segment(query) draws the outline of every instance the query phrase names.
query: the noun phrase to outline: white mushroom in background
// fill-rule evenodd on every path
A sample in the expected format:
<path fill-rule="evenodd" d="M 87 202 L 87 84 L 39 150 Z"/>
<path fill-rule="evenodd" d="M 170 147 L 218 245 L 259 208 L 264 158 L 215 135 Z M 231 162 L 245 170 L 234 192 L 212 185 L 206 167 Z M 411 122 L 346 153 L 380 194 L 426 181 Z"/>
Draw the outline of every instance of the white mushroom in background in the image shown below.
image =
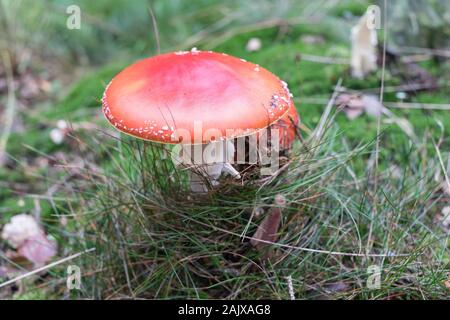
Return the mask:
<path fill-rule="evenodd" d="M 365 15 L 361 17 L 357 25 L 354 26 L 351 31 L 351 41 L 352 45 L 351 54 L 351 72 L 353 77 L 361 79 L 365 77 L 369 73 L 377 69 L 377 43 L 378 45 L 376 28 L 369 28 L 369 21 L 370 15 L 366 13 Z"/>

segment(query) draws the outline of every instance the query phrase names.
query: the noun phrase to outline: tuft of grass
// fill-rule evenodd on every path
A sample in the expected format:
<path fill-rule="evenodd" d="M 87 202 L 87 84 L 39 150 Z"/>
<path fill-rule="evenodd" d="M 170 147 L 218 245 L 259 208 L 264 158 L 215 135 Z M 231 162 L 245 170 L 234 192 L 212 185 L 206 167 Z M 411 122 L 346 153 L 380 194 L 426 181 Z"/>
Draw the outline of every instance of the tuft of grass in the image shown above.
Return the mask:
<path fill-rule="evenodd" d="M 65 192 L 71 194 L 70 200 L 57 201 L 60 212 L 69 218 L 68 230 L 59 236 L 59 242 L 68 244 L 72 253 L 95 247 L 95 254 L 83 256 L 76 261 L 83 271 L 83 286 L 80 292 L 71 294 L 78 298 L 126 298 L 290 299 L 286 277 L 291 277 L 296 298 L 389 299 L 427 299 L 446 298 L 447 292 L 443 283 L 447 279 L 449 251 L 445 230 L 436 227 L 434 219 L 445 199 L 434 177 L 440 168 L 437 156 L 423 153 L 424 145 L 407 145 L 410 162 L 400 169 L 391 167 L 378 171 L 378 192 L 373 194 L 374 177 L 357 168 L 363 161 L 368 172 L 374 169 L 369 165 L 374 141 L 351 148 L 333 116 L 329 117 L 324 135 L 312 135 L 303 143 L 295 146 L 285 167 L 274 177 L 247 176 L 241 183 L 225 179 L 206 195 L 191 194 L 188 189 L 185 172 L 172 164 L 169 149 L 163 145 L 136 141 L 128 137 L 121 139 L 105 137 L 98 141 L 82 141 L 110 160 L 108 167 L 82 170 Z M 282 222 L 277 241 L 270 246 L 269 255 L 252 247 L 249 241 L 263 217 L 273 205 L 275 195 L 283 195 L 288 201 L 282 212 Z M 375 289 L 367 287 L 370 265 L 381 269 L 381 286 Z M 374 217 L 370 214 L 375 204 L 379 211 Z"/>

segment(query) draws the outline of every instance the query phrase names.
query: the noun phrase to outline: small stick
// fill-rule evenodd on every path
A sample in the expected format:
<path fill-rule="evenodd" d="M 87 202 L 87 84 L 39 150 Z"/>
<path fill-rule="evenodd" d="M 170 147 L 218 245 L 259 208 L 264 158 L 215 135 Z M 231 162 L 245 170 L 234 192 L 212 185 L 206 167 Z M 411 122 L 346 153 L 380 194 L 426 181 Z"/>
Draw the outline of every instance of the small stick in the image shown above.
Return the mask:
<path fill-rule="evenodd" d="M 42 267 L 36 269 L 25 274 L 19 276 L 15 278 L 0 284 L 0 288 L 1 288 L 14 283 L 18 281 L 45 270 L 49 269 L 65 262 L 69 261 L 82 255 L 90 252 L 95 251 L 95 248 L 91 248 L 86 250 L 54 262 Z"/>

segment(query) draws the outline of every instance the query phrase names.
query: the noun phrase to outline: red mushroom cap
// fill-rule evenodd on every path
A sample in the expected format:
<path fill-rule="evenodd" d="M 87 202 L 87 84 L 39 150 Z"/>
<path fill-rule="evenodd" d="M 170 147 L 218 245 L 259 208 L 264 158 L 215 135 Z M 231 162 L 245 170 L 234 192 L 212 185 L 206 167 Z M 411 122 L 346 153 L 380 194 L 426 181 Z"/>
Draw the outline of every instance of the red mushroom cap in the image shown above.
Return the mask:
<path fill-rule="evenodd" d="M 163 54 L 142 60 L 128 67 L 115 76 L 106 88 L 102 101 L 103 111 L 108 121 L 118 129 L 123 132 L 142 139 L 166 143 L 207 143 L 218 138 L 230 138 L 251 134 L 270 125 L 285 116 L 294 105 L 286 83 L 262 67 L 244 60 L 220 53 L 194 50 Z M 179 141 L 175 131 L 180 129 L 190 134 L 189 141 Z M 212 138 L 204 135 L 206 130 L 214 130 L 219 133 Z"/>

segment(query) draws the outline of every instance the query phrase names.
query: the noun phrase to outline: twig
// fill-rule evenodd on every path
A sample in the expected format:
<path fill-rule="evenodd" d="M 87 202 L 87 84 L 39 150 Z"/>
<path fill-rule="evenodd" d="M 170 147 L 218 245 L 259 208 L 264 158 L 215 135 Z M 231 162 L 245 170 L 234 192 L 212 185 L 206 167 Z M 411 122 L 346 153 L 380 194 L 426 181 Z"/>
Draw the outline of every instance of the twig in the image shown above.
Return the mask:
<path fill-rule="evenodd" d="M 391 108 L 406 109 L 413 109 L 434 110 L 439 110 L 450 111 L 450 104 L 446 104 L 426 103 L 414 103 L 394 102 L 385 102 L 384 104 L 389 107 Z"/>
<path fill-rule="evenodd" d="M 336 57 L 332 57 L 313 55 L 300 53 L 300 59 L 302 60 L 326 64 L 336 64 L 349 65 L 350 63 L 348 59 Z"/>
<path fill-rule="evenodd" d="M 410 109 L 433 110 L 437 110 L 450 111 L 450 104 L 426 103 L 413 103 L 415 102 L 409 103 L 403 102 L 385 101 L 384 104 L 387 107 L 397 109 Z M 304 104 L 324 105 L 329 101 L 323 98 L 317 97 L 302 97 L 296 99 L 299 103 Z"/>
<path fill-rule="evenodd" d="M 419 48 L 421 47 L 401 47 L 399 51 L 400 53 L 417 54 L 425 54 L 442 57 L 446 58 L 450 58 L 450 52 L 449 50 L 441 49 Z"/>
<path fill-rule="evenodd" d="M 0 288 L 1 288 L 14 283 L 18 281 L 40 272 L 54 267 L 58 265 L 66 262 L 76 258 L 84 254 L 89 253 L 96 250 L 94 249 L 96 248 L 91 248 L 86 250 L 59 260 L 42 267 L 34 270 L 25 274 L 19 276 L 13 279 L 7 281 L 0 284 Z"/>

